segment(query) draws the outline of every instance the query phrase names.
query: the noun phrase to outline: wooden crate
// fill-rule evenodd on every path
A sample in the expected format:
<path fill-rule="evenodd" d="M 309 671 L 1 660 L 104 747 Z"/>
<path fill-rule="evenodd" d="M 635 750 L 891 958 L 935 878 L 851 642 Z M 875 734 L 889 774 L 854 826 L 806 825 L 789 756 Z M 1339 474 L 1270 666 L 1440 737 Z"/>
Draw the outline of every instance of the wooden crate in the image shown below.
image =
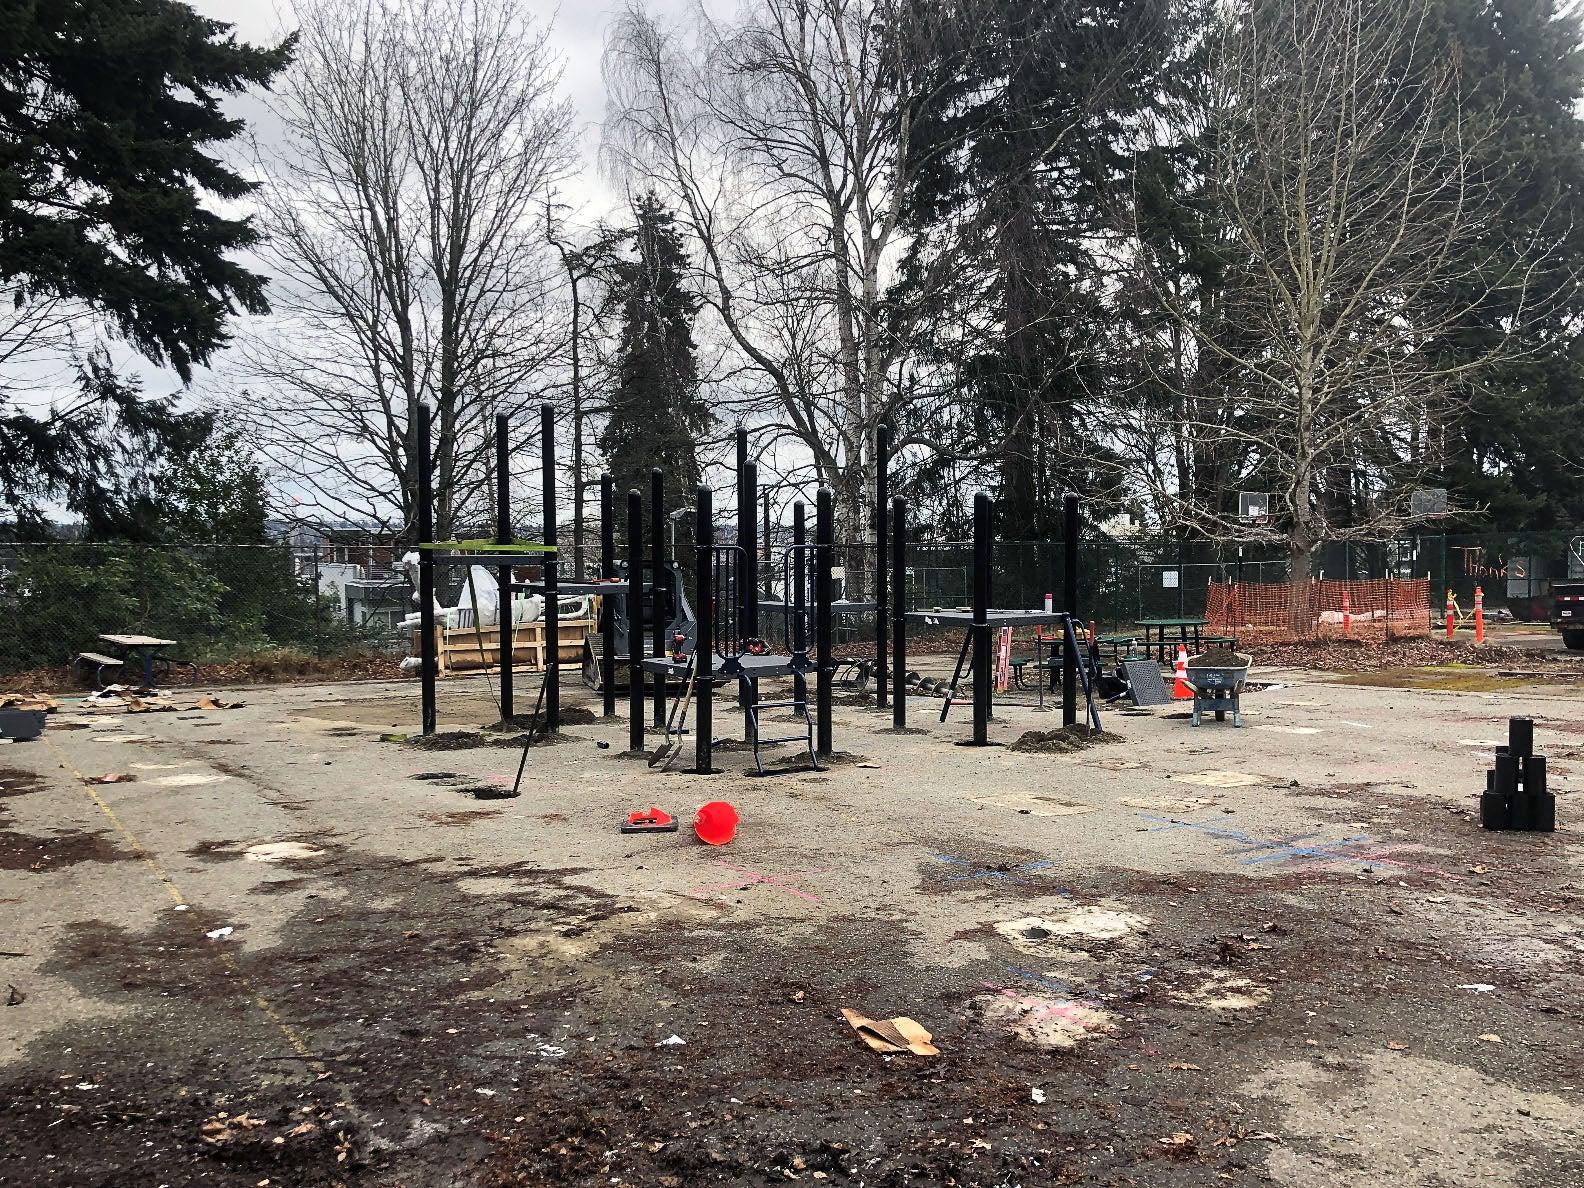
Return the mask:
<path fill-rule="evenodd" d="M 436 627 L 438 673 L 498 669 L 500 662 L 500 634 L 498 626 L 478 628 L 468 627 L 449 629 Z M 546 647 L 544 622 L 518 624 L 513 636 L 513 667 L 535 671 L 543 669 Z M 564 665 L 581 663 L 585 635 L 595 629 L 596 621 L 592 618 L 559 620 L 559 660 Z M 416 632 L 413 643 L 415 655 L 419 646 Z"/>

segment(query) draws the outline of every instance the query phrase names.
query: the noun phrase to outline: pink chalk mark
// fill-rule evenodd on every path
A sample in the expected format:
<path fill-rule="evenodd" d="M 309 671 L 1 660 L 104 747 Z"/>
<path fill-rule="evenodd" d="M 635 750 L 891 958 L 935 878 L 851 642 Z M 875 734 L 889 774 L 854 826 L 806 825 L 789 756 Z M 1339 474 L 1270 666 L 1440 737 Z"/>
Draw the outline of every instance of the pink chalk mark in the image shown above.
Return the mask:
<path fill-rule="evenodd" d="M 695 888 L 689 893 L 697 895 L 707 895 L 726 890 L 744 890 L 755 885 L 762 884 L 778 888 L 798 897 L 814 902 L 821 902 L 821 897 L 791 885 L 784 879 L 809 876 L 826 873 L 831 868 L 822 868 L 787 872 L 781 875 L 770 875 L 721 860 L 716 865 L 740 872 L 741 877 L 733 881 L 715 885 Z"/>

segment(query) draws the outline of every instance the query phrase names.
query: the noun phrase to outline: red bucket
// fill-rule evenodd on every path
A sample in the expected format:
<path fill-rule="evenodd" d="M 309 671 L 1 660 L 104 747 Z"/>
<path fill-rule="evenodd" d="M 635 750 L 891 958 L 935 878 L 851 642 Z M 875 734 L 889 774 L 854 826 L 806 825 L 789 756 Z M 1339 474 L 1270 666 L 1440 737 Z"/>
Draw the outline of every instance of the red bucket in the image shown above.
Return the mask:
<path fill-rule="evenodd" d="M 694 820 L 694 829 L 698 839 L 709 845 L 723 845 L 733 840 L 739 820 L 738 814 L 732 805 L 723 801 L 711 801 L 697 808 Z"/>

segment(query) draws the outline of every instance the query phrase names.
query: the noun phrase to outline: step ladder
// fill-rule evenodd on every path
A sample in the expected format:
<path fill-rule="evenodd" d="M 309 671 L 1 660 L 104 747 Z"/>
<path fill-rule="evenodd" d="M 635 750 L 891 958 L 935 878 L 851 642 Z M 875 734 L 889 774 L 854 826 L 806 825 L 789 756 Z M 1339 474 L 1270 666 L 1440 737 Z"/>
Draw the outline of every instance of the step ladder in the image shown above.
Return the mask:
<path fill-rule="evenodd" d="M 765 774 L 761 756 L 761 747 L 799 743 L 803 744 L 807 752 L 812 770 L 821 771 L 815 752 L 815 723 L 806 697 L 789 700 L 768 702 L 749 701 L 744 707 L 751 737 L 757 774 Z M 765 711 L 789 710 L 802 721 L 803 733 L 767 738 L 761 735 L 760 715 Z"/>

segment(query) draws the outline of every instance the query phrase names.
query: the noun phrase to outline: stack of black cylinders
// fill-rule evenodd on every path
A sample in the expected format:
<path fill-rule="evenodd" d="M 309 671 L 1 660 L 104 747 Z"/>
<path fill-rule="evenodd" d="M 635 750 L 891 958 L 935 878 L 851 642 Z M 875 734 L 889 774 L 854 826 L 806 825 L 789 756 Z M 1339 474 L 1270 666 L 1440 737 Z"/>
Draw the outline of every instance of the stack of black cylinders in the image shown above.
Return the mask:
<path fill-rule="evenodd" d="M 1547 791 L 1547 766 L 1545 757 L 1533 752 L 1533 719 L 1525 717 L 1509 719 L 1509 744 L 1497 748 L 1494 766 L 1487 774 L 1485 791 L 1481 798 L 1481 823 L 1485 829 L 1500 830 L 1553 832 L 1555 828 L 1555 797 Z"/>

